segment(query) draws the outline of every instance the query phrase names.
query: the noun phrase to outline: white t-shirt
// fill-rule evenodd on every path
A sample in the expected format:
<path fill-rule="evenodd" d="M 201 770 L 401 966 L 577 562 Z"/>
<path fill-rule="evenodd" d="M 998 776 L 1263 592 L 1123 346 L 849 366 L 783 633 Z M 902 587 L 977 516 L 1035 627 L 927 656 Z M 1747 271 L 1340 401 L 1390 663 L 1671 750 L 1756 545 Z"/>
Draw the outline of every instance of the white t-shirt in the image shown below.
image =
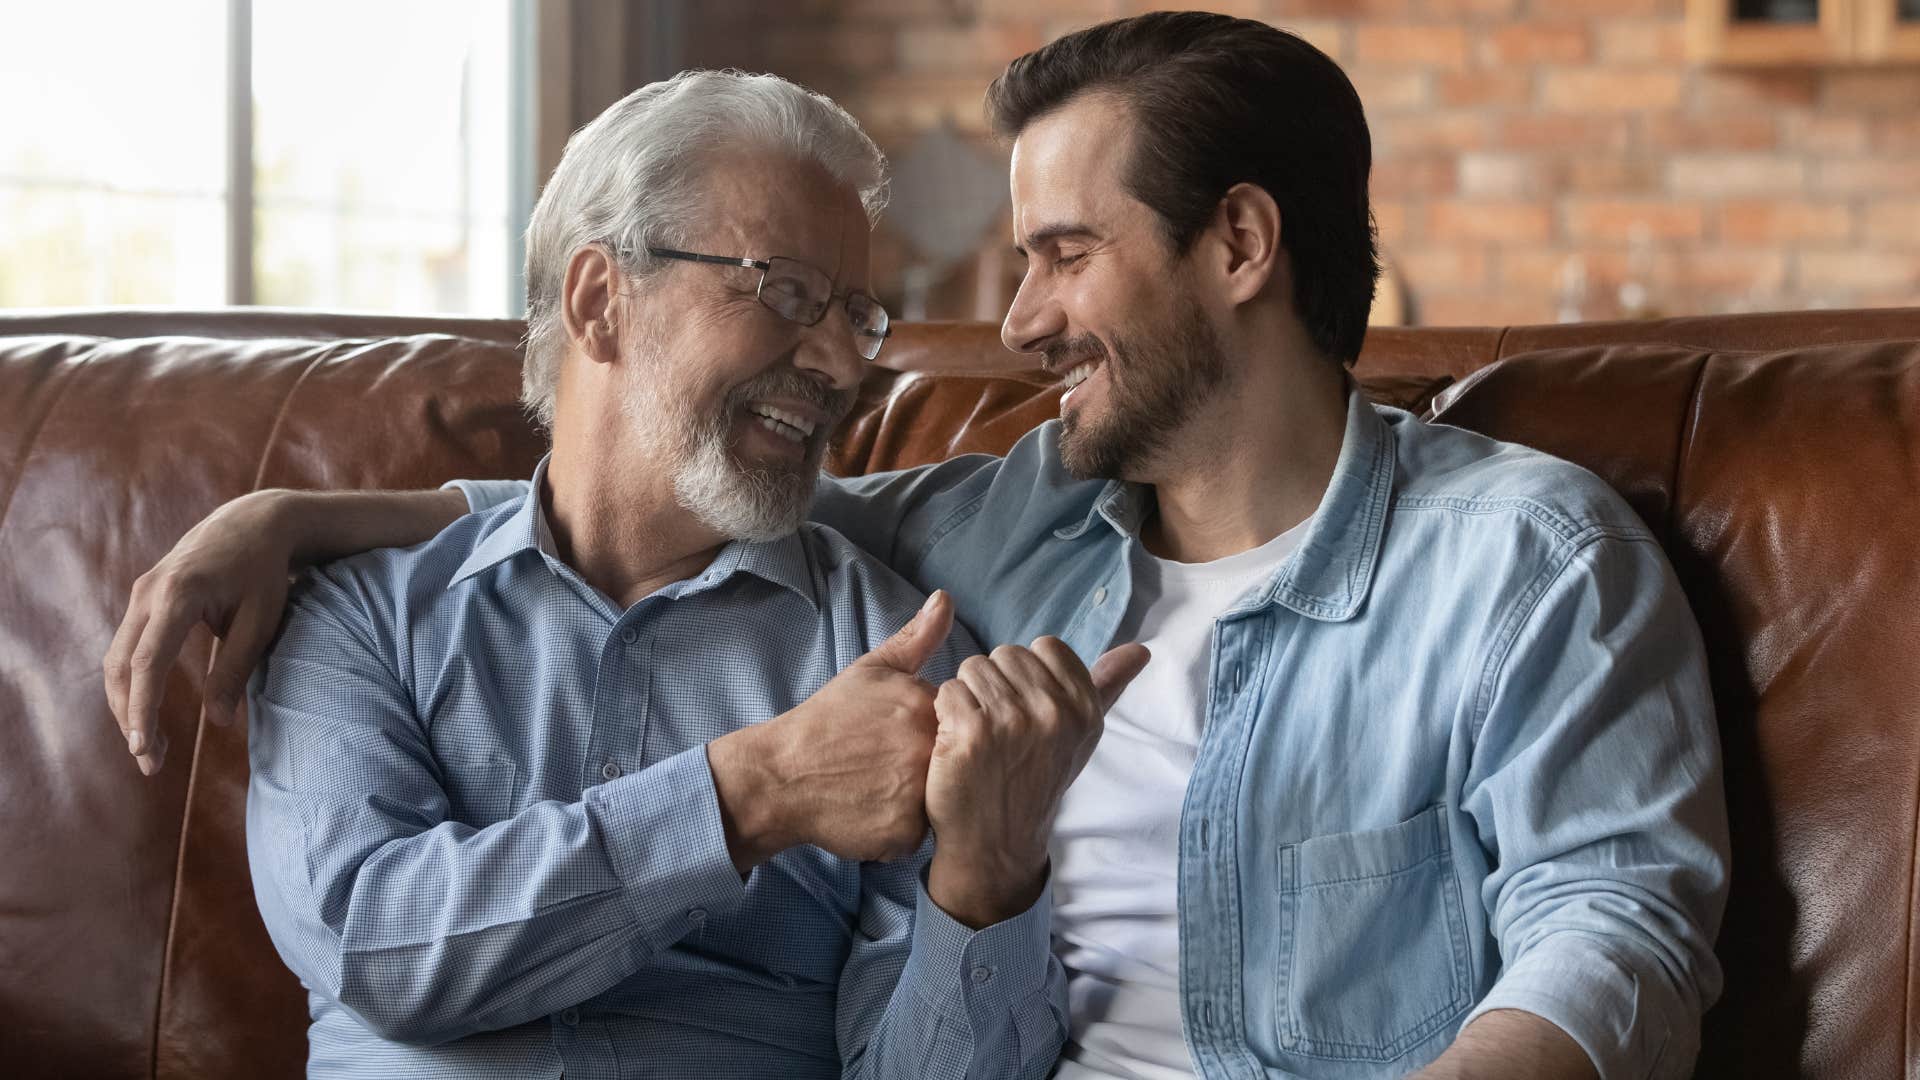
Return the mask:
<path fill-rule="evenodd" d="M 1157 559 L 1135 540 L 1131 547 L 1132 595 L 1114 642 L 1138 641 L 1149 646 L 1153 657 L 1108 713 L 1104 733 L 1085 769 L 1063 797 L 1051 844 L 1054 947 L 1067 972 L 1071 1027 L 1056 1076 L 1060 1080 L 1171 1080 L 1195 1075 L 1183 1036 L 1179 994 L 1178 845 L 1180 814 L 1206 711 L 1214 622 L 1248 592 L 1265 582 L 1300 542 L 1305 522 L 1260 547 L 1209 563 L 1187 564 Z"/>

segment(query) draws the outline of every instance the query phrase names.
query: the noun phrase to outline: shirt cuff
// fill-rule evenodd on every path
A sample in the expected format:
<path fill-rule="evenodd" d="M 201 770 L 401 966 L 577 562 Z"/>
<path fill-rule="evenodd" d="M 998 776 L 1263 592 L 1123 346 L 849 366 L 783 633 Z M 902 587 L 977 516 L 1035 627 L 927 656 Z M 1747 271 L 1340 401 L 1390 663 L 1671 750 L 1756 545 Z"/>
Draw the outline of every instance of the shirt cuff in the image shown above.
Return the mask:
<path fill-rule="evenodd" d="M 744 885 L 729 852 L 704 744 L 676 755 L 652 767 L 591 788 L 585 795 L 586 808 L 598 831 L 612 867 L 624 885 L 628 907 L 648 944 L 657 952 L 697 929 L 710 917 L 732 912 L 744 899 Z"/>
<path fill-rule="evenodd" d="M 525 494 L 526 486 L 525 481 L 511 480 L 485 480 L 453 479 L 442 485 L 440 490 L 459 490 L 467 500 L 470 514 L 487 510 Z"/>
<path fill-rule="evenodd" d="M 943 1016 L 970 1022 L 989 1013 L 1008 1011 L 1045 987 L 1051 958 L 1051 874 L 1034 904 L 1019 915 L 976 931 L 956 921 L 928 896 L 923 870 L 916 880 L 917 901 L 912 947 L 901 981 L 913 987 L 923 1001 Z"/>
<path fill-rule="evenodd" d="M 1662 972 L 1648 972 L 1621 957 L 1617 947 L 1597 937 L 1576 931 L 1563 931 L 1547 937 L 1519 956 L 1499 977 L 1488 994 L 1468 1015 L 1462 1027 L 1488 1011 L 1510 1009 L 1528 1012 L 1557 1026 L 1584 1049 L 1602 1080 L 1656 1080 L 1688 1076 L 1697 1053 L 1699 1017 L 1670 987 Z"/>

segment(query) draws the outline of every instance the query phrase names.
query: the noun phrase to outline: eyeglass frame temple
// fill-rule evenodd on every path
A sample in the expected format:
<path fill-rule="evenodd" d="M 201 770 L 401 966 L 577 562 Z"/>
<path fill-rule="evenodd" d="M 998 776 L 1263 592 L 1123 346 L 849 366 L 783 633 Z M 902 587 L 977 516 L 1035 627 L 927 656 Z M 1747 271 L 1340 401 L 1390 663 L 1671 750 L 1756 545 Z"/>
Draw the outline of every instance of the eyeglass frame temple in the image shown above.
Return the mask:
<path fill-rule="evenodd" d="M 756 269 L 764 272 L 770 269 L 771 264 L 769 260 L 756 260 L 748 258 L 735 258 L 688 252 L 672 249 L 648 247 L 647 251 L 650 256 L 728 266 Z M 883 341 L 891 337 L 893 333 L 893 321 L 890 315 L 887 327 L 877 336 Z M 861 293 L 871 299 L 870 294 Z M 881 310 L 886 311 L 882 305 Z"/>

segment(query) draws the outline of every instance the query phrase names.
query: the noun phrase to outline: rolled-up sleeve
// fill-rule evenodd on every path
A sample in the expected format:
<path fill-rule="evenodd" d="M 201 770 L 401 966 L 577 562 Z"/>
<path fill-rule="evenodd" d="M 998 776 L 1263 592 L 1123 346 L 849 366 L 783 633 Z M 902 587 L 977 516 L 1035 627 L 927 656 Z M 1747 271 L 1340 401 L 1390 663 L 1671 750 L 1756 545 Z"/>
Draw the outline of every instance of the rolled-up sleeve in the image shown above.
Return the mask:
<path fill-rule="evenodd" d="M 408 694 L 362 624 L 353 598 L 321 579 L 296 594 L 276 646 L 250 686 L 250 783 L 246 816 L 249 858 L 260 910 L 280 955 L 311 989 L 333 999 L 382 1037 L 423 1046 L 517 1024 L 582 1002 L 629 976 L 714 914 L 737 908 L 745 891 L 728 853 L 704 745 L 592 789 L 578 802 L 545 801 L 482 829 L 451 820 L 441 768 L 490 768 L 490 762 L 444 764 L 436 760 Z"/>
<path fill-rule="evenodd" d="M 1721 973 L 1712 949 L 1724 906 L 1729 872 L 1727 819 L 1717 733 L 1700 636 L 1681 589 L 1657 544 L 1642 533 L 1617 533 L 1592 538 L 1546 575 L 1514 614 L 1510 639 L 1490 660 L 1482 686 L 1481 717 L 1463 802 L 1496 862 L 1481 891 L 1503 962 L 1501 975 L 1467 1020 L 1496 1009 L 1524 1010 L 1557 1025 L 1584 1048 L 1604 1080 L 1687 1077 L 1698 1050 L 1701 1016 L 1719 994 Z"/>

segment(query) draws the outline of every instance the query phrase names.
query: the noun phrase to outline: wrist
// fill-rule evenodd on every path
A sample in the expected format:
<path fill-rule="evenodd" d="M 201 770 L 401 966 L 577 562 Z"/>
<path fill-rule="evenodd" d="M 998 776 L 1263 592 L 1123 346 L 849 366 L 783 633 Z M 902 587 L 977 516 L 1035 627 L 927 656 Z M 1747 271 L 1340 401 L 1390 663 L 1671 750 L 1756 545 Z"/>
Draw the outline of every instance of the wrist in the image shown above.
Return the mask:
<path fill-rule="evenodd" d="M 707 754 L 730 855 L 736 868 L 743 874 L 796 842 L 783 804 L 782 789 L 770 767 L 771 737 L 765 725 L 740 729 L 707 744 Z"/>
<path fill-rule="evenodd" d="M 976 931 L 1023 914 L 1038 901 L 1048 879 L 1048 861 L 1044 853 L 1036 860 L 981 856 L 945 848 L 937 837 L 935 852 L 928 869 L 927 887 L 929 898 L 956 921 Z"/>
<path fill-rule="evenodd" d="M 303 537 L 311 536 L 313 529 L 302 522 L 303 501 L 310 493 L 287 489 L 265 489 L 244 496 L 242 501 L 248 504 L 249 510 L 268 542 L 277 549 L 286 552 L 290 570 L 298 570 L 318 561 L 311 546 L 302 542 Z"/>

